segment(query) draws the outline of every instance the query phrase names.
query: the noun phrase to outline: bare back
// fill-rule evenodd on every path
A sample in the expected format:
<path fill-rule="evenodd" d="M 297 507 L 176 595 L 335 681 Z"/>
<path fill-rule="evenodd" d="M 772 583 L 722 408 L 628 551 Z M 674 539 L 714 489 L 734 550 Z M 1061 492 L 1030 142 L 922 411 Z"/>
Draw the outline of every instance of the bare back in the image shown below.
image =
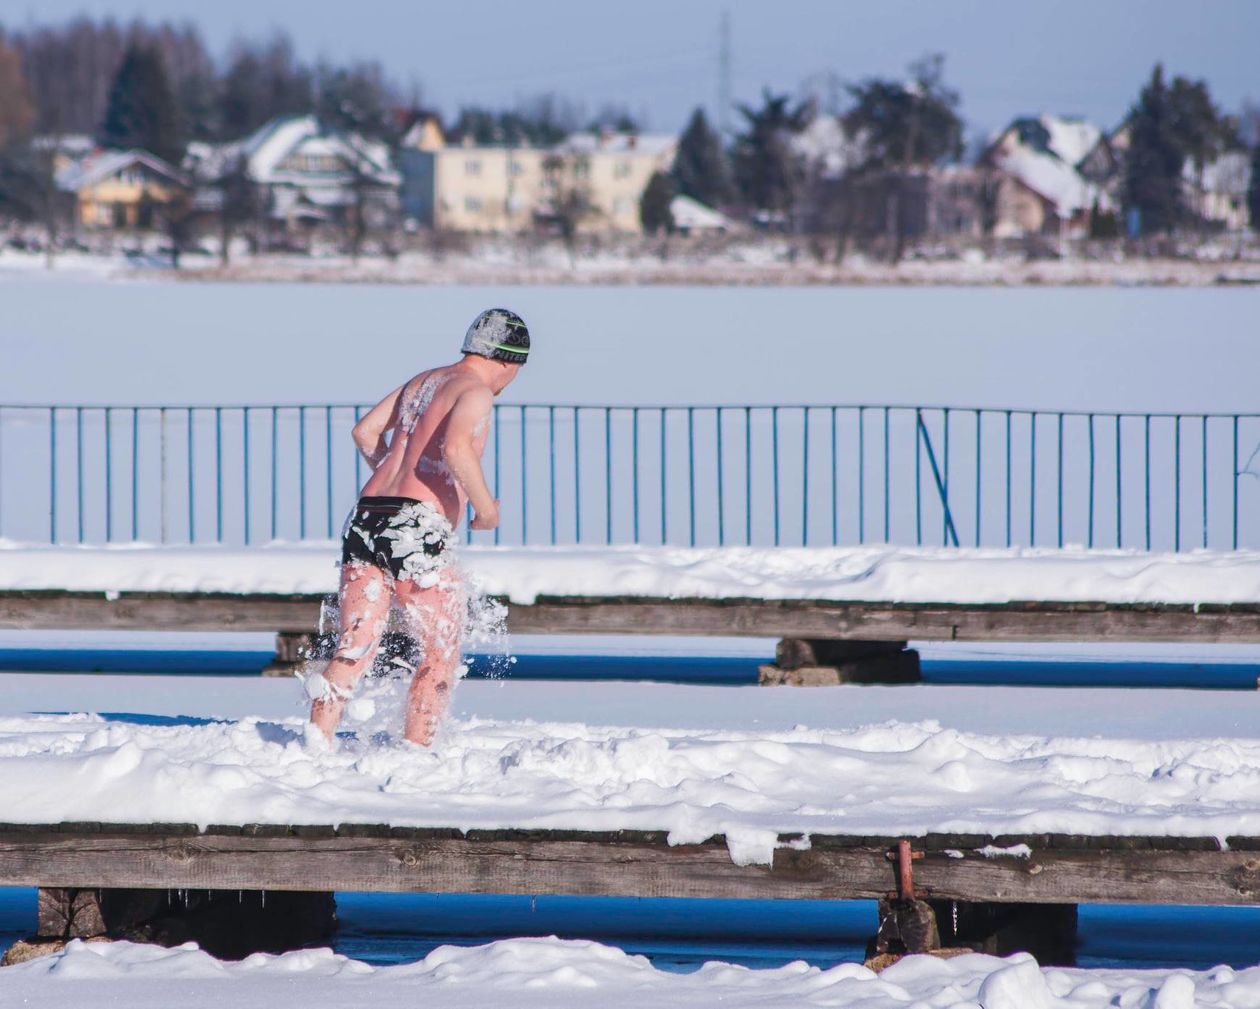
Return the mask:
<path fill-rule="evenodd" d="M 454 365 L 422 372 L 402 387 L 391 417 L 389 449 L 362 490 L 364 496 L 399 496 L 434 502 L 453 526 L 457 525 L 467 505 L 465 493 L 449 469 L 442 453 L 451 412 L 462 396 L 481 385 L 476 379 Z M 488 424 L 480 423 L 474 433 L 473 444 L 479 456 L 484 451 Z"/>

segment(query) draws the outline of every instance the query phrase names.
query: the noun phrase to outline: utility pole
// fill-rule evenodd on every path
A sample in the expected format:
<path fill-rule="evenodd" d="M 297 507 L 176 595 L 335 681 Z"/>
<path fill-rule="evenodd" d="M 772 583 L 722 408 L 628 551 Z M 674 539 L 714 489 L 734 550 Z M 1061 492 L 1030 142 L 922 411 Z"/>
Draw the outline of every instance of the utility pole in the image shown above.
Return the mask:
<path fill-rule="evenodd" d="M 719 31 L 719 66 L 717 122 L 723 138 L 729 140 L 732 131 L 731 112 L 733 102 L 731 82 L 732 73 L 731 58 L 731 20 L 729 10 L 723 9 L 720 16 Z"/>

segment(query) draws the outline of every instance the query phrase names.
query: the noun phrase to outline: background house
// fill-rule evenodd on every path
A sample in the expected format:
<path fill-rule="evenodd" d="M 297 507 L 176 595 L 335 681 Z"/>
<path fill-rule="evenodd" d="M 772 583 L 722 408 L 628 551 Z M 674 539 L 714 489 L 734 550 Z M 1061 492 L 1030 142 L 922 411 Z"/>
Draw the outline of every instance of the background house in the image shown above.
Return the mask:
<path fill-rule="evenodd" d="M 171 204 L 187 195 L 189 186 L 187 179 L 178 169 L 152 154 L 139 150 L 123 151 L 95 151 L 78 160 L 65 163 L 55 176 L 56 187 L 72 199 L 74 224 L 83 230 L 126 229 L 148 230 L 161 226 L 162 216 Z"/>

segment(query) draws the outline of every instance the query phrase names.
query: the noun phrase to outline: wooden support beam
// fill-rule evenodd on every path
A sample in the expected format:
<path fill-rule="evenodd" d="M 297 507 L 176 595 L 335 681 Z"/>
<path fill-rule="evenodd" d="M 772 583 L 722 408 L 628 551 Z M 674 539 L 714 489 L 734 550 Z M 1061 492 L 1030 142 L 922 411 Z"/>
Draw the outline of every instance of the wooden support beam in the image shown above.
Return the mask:
<path fill-rule="evenodd" d="M 1073 603 L 1042 601 L 965 605 L 741 599 L 657 599 L 642 597 L 540 597 L 530 605 L 509 605 L 508 626 L 513 633 L 610 633 L 756 636 L 818 640 L 876 641 L 939 640 L 980 641 L 1123 641 L 1260 642 L 1260 604 L 1184 605 Z M 112 597 L 101 593 L 0 591 L 0 629 L 100 629 L 238 630 L 307 633 L 319 625 L 321 595 L 125 592 Z"/>
<path fill-rule="evenodd" d="M 213 828 L 204 834 L 189 825 L 65 825 L 53 826 L 0 826 L 0 886 L 81 887 L 505 893 L 790 899 L 880 899 L 897 885 L 887 856 L 896 838 L 814 837 L 809 848 L 778 848 L 772 866 L 735 866 L 722 839 L 671 847 L 660 833 L 514 832 L 392 828 L 382 826 Z M 914 866 L 915 889 L 923 899 L 992 903 L 1072 904 L 1093 902 L 1260 904 L 1260 839 L 1233 839 L 1228 851 L 1209 838 L 1080 838 L 1056 835 L 1018 838 L 930 835 L 913 842 L 925 854 Z M 986 845 L 1006 846 L 1027 843 L 1031 856 L 981 854 Z"/>

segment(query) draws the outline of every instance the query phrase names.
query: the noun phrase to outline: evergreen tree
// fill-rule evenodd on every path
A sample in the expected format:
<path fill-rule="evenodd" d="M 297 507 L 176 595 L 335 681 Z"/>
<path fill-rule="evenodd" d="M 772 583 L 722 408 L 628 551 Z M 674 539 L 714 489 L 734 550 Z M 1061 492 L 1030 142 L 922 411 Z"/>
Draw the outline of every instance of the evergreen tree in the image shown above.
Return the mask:
<path fill-rule="evenodd" d="M 671 207 L 672 200 L 676 194 L 674 181 L 669 174 L 658 170 L 651 177 L 640 199 L 640 218 L 644 231 L 649 234 L 673 231 L 674 224 Z"/>
<path fill-rule="evenodd" d="M 6 45 L 3 34 L 0 30 L 0 153 L 9 145 L 24 140 L 29 134 L 34 122 L 34 110 L 18 53 Z"/>
<path fill-rule="evenodd" d="M 234 45 L 218 96 L 217 122 L 223 140 L 234 140 L 246 136 L 276 117 L 305 114 L 314 110 L 314 85 L 311 71 L 296 60 L 288 37 L 278 33 L 265 46 L 238 41 Z"/>
<path fill-rule="evenodd" d="M 397 131 L 392 109 L 402 104 L 397 91 L 387 80 L 379 63 L 371 62 L 345 67 L 320 66 L 316 75 L 316 112 L 325 124 L 334 128 L 377 139 L 394 139 Z"/>
<path fill-rule="evenodd" d="M 672 173 L 679 193 L 711 206 L 719 206 L 730 202 L 734 196 L 734 187 L 728 158 L 720 137 L 710 126 L 702 109 L 697 107 L 680 139 Z"/>
<path fill-rule="evenodd" d="M 774 95 L 767 89 L 763 94 L 763 104 L 759 110 L 742 104 L 739 109 L 745 121 L 746 130 L 737 137 L 734 155 L 735 176 L 744 200 L 754 209 L 782 216 L 791 210 L 800 180 L 795 156 L 791 148 L 791 137 L 808 123 L 812 109 L 806 102 L 791 107 L 788 95 Z"/>
<path fill-rule="evenodd" d="M 1130 142 L 1126 160 L 1122 195 L 1125 211 L 1138 211 L 1141 233 L 1146 234 L 1170 231 L 1183 221 L 1185 214 L 1182 181 L 1182 169 L 1185 161 L 1184 138 L 1179 132 L 1169 89 L 1165 83 L 1162 65 L 1157 64 L 1129 116 Z"/>
<path fill-rule="evenodd" d="M 1247 192 L 1247 202 L 1250 224 L 1253 230 L 1260 232 L 1260 141 L 1256 142 L 1252 152 L 1249 184 Z"/>
<path fill-rule="evenodd" d="M 97 137 L 102 146 L 121 149 L 142 148 L 177 166 L 182 159 L 183 143 L 179 135 L 179 113 L 161 56 L 155 49 L 134 43 L 126 51 L 111 88 L 105 118 Z"/>

